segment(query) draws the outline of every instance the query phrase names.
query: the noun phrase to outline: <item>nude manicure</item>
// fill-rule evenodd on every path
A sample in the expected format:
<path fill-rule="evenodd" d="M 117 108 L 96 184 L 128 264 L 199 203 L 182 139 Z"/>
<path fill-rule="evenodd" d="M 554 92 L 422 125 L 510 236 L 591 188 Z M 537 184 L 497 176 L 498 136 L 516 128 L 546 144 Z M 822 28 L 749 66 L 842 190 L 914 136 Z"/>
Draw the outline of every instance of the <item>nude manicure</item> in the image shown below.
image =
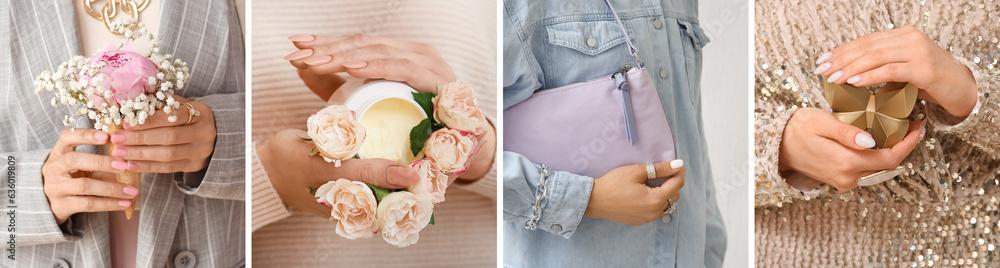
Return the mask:
<path fill-rule="evenodd" d="M 288 37 L 289 40 L 295 42 L 307 42 L 315 40 L 315 36 L 313 35 L 312 35 L 299 34 Z"/>
<path fill-rule="evenodd" d="M 843 75 L 843 71 L 838 71 L 834 73 L 827 79 L 827 81 L 828 83 L 832 83 L 840 79 Z"/>
<path fill-rule="evenodd" d="M 830 69 L 832 65 L 830 64 L 832 63 L 823 63 L 823 64 L 816 68 L 813 72 L 815 74 L 819 74 L 824 72 Z"/>
<path fill-rule="evenodd" d="M 852 85 L 860 82 L 861 80 L 861 76 L 859 75 L 855 75 L 847 80 L 846 83 L 851 84 L 853 84 Z"/>
<path fill-rule="evenodd" d="M 873 138 L 866 133 L 858 133 L 855 138 L 855 143 L 859 146 L 860 146 L 864 148 L 871 148 L 875 146 L 876 144 Z"/>
<path fill-rule="evenodd" d="M 343 66 L 347 68 L 357 69 L 358 68 L 363 68 L 367 66 L 367 63 L 365 62 L 353 62 L 349 63 L 345 63 Z"/>
<path fill-rule="evenodd" d="M 824 63 L 828 60 L 832 58 L 832 54 L 831 52 L 828 52 L 821 54 L 819 58 L 817 59 L 817 63 Z"/>
<path fill-rule="evenodd" d="M 304 62 L 308 65 L 319 65 L 328 63 L 332 60 L 332 56 L 323 56 L 321 57 L 308 59 Z"/>
<path fill-rule="evenodd" d="M 313 50 L 311 49 L 304 49 L 302 50 L 296 51 L 284 57 L 285 60 L 293 61 L 294 60 L 300 60 L 308 57 L 313 55 Z"/>

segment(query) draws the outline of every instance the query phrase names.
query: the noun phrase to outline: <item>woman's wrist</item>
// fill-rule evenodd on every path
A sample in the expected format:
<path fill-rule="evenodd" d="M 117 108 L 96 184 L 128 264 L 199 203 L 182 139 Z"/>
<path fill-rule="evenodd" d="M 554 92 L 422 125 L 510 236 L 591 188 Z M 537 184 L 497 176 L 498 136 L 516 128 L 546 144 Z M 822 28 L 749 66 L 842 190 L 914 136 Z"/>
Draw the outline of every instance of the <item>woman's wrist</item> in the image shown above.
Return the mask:
<path fill-rule="evenodd" d="M 460 175 L 457 180 L 464 183 L 470 183 L 478 180 L 487 174 L 490 170 L 495 161 L 496 149 L 496 141 L 497 139 L 495 129 L 491 124 L 487 129 L 483 139 L 485 143 L 478 154 L 473 163 L 469 166 L 467 170 Z"/>

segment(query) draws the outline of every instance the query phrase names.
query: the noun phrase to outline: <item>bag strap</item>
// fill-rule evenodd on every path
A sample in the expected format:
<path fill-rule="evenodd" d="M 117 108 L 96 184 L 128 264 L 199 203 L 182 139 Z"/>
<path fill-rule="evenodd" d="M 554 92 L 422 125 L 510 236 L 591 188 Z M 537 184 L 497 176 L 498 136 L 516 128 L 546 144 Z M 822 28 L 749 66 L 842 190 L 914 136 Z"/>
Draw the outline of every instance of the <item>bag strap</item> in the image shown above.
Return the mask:
<path fill-rule="evenodd" d="M 631 42 L 630 39 L 631 39 L 622 21 L 609 0 L 605 0 L 608 6 L 611 10 L 618 25 L 622 31 L 626 39 L 625 40 L 632 54 L 638 62 L 640 68 L 644 67 L 644 63 L 641 60 L 638 55 L 637 50 Z"/>

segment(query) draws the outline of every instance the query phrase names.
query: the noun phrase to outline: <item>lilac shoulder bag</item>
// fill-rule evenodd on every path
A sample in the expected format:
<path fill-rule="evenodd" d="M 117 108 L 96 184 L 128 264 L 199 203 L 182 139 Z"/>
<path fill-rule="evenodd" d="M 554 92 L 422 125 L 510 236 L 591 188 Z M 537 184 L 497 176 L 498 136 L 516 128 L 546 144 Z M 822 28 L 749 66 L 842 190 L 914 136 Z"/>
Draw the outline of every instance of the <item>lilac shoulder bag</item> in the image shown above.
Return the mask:
<path fill-rule="evenodd" d="M 656 88 L 638 56 L 637 51 L 628 38 L 628 34 L 613 7 L 608 3 L 621 29 L 626 37 L 626 42 L 639 64 L 639 68 L 624 66 L 616 73 L 592 80 L 539 91 L 523 101 L 504 110 L 504 150 L 519 153 L 534 163 L 545 164 L 552 169 L 597 178 L 617 167 L 634 164 L 646 164 L 674 160 L 675 154 L 672 133 L 657 94 Z M 646 181 L 647 186 L 655 187 L 660 185 L 668 178 L 658 178 Z"/>

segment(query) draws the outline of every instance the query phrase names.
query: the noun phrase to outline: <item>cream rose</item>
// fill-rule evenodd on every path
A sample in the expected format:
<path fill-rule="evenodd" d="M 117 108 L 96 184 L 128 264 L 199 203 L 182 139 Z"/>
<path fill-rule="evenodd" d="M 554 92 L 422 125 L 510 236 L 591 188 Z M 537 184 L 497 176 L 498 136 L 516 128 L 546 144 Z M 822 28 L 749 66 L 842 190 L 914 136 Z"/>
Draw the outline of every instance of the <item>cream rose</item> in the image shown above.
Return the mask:
<path fill-rule="evenodd" d="M 376 220 L 377 201 L 371 188 L 361 182 L 341 178 L 335 181 L 327 182 L 318 188 L 315 195 L 317 202 L 332 208 L 330 220 L 337 222 L 336 232 L 341 236 L 349 239 L 366 238 L 371 237 L 380 230 Z"/>
<path fill-rule="evenodd" d="M 450 128 L 466 131 L 478 135 L 484 133 L 487 121 L 484 115 L 478 107 L 474 93 L 471 88 L 467 83 L 460 81 L 456 81 L 445 85 L 438 90 L 438 93 L 434 100 L 434 117 L 438 122 L 442 122 Z"/>
<path fill-rule="evenodd" d="M 415 244 L 419 238 L 419 232 L 428 225 L 433 212 L 433 204 L 428 194 L 417 194 L 405 191 L 391 193 L 382 199 L 377 208 L 376 217 L 378 221 L 380 233 L 385 241 L 398 247 L 405 247 Z"/>
<path fill-rule="evenodd" d="M 449 173 L 460 174 L 466 170 L 465 165 L 474 146 L 470 133 L 448 128 L 441 128 L 431 134 L 425 144 L 424 151 L 427 157 L 433 159 L 437 169 L 443 173 Z"/>
<path fill-rule="evenodd" d="M 409 187 L 408 190 L 414 193 L 421 194 L 429 194 L 432 202 L 436 204 L 445 201 L 444 195 L 447 187 L 448 187 L 448 176 L 438 170 L 436 164 L 433 159 L 425 158 L 416 161 L 411 164 L 411 168 L 415 169 L 420 177 L 420 180 L 415 184 Z"/>
<path fill-rule="evenodd" d="M 340 105 L 331 105 L 310 116 L 307 121 L 308 133 L 320 155 L 328 162 L 333 162 L 339 168 L 341 160 L 349 159 L 355 156 L 360 149 L 366 135 L 366 130 L 364 126 L 359 123 L 354 113 L 344 106 Z"/>

